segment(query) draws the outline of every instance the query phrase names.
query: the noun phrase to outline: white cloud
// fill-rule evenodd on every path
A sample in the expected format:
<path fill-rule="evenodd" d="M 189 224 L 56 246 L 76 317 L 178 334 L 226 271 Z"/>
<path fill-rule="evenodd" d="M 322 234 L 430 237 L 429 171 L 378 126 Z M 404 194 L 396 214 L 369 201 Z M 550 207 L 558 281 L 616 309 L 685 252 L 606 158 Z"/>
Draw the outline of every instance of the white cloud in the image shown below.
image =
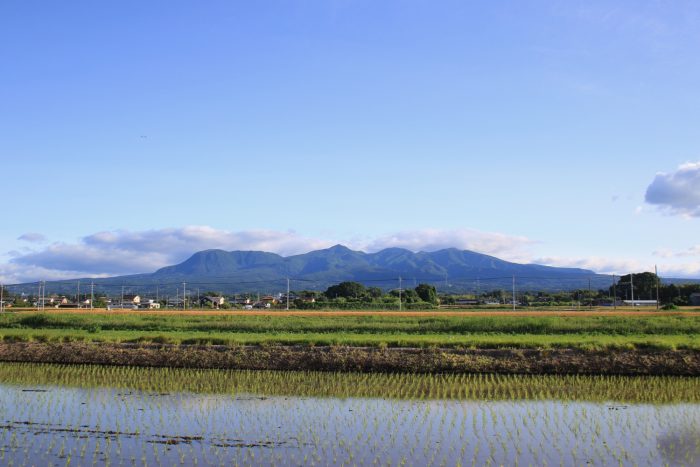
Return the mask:
<path fill-rule="evenodd" d="M 562 257 L 542 257 L 532 260 L 537 264 L 559 267 L 569 267 L 589 269 L 601 274 L 610 274 L 623 275 L 632 272 L 654 272 L 656 265 L 633 259 L 601 257 L 572 258 Z M 660 277 L 675 278 L 700 278 L 700 262 L 684 263 L 673 262 L 672 258 L 682 256 L 676 253 L 668 254 L 669 250 L 661 250 L 653 254 L 670 259 L 658 265 L 658 269 Z"/>
<path fill-rule="evenodd" d="M 670 214 L 682 215 L 688 217 L 700 217 L 700 162 L 682 164 L 674 173 L 658 173 L 647 189 L 645 197 L 645 201 L 650 204 L 656 205 Z"/>
<path fill-rule="evenodd" d="M 137 231 L 120 230 L 100 232 L 86 236 L 75 243 L 58 242 L 35 250 L 14 252 L 8 264 L 0 266 L 0 279 L 9 282 L 117 275 L 147 272 L 152 272 L 159 268 L 181 262 L 197 251 L 208 249 L 239 250 L 256 250 L 272 252 L 287 256 L 329 247 L 339 242 L 354 249 L 371 252 L 390 247 L 399 247 L 417 251 L 432 251 L 452 247 L 472 250 L 513 260 L 523 260 L 523 249 L 534 242 L 524 237 L 466 229 L 443 230 L 431 229 L 405 231 L 372 239 L 345 241 L 341 239 L 324 239 L 305 237 L 293 231 L 253 230 L 231 232 L 206 226 L 185 226 L 187 227 Z"/>
<path fill-rule="evenodd" d="M 537 242 L 524 237 L 491 232 L 485 232 L 472 229 L 455 229 L 451 230 L 429 229 L 404 231 L 389 235 L 382 236 L 367 242 L 361 246 L 363 250 L 371 252 L 393 247 L 405 248 L 414 251 L 434 251 L 447 248 L 455 248 L 465 250 L 471 250 L 504 258 L 509 258 L 522 253 L 522 249 Z"/>
<path fill-rule="evenodd" d="M 674 256 L 674 252 L 671 250 L 666 248 L 662 248 L 651 253 L 653 254 L 651 255 L 663 258 L 670 258 Z"/>
<path fill-rule="evenodd" d="M 689 248 L 683 251 L 676 253 L 676 256 L 681 257 L 689 257 L 700 256 L 700 245 L 696 245 L 694 246 Z"/>
<path fill-rule="evenodd" d="M 649 267 L 636 260 L 628 259 L 620 259 L 605 257 L 597 257 L 595 256 L 583 258 L 572 258 L 553 256 L 551 257 L 543 257 L 534 259 L 532 263 L 558 267 L 565 267 L 589 269 L 602 274 L 616 274 L 620 275 L 640 271 L 651 270 Z"/>
<path fill-rule="evenodd" d="M 43 234 L 39 233 L 35 233 L 29 232 L 31 233 L 26 233 L 21 235 L 18 239 L 24 241 L 32 243 L 41 243 L 46 241 L 47 239 Z"/>
<path fill-rule="evenodd" d="M 195 252 L 207 249 L 240 250 L 258 250 L 272 252 L 287 256 L 324 248 L 340 243 L 357 250 L 372 252 L 391 247 L 400 247 L 415 251 L 433 251 L 445 248 L 456 248 L 476 251 L 519 263 L 534 263 L 555 266 L 591 269 L 597 272 L 622 274 L 631 271 L 650 270 L 649 265 L 634 260 L 603 257 L 569 258 L 556 256 L 535 258 L 529 249 L 539 243 L 526 237 L 467 229 L 427 229 L 404 231 L 372 238 L 346 240 L 335 238 L 315 238 L 303 236 L 293 231 L 254 230 L 240 231 L 225 231 L 206 226 L 186 226 L 188 227 L 135 231 L 121 230 L 101 232 L 89 235 L 74 243 L 58 242 L 29 250 L 15 251 L 6 264 L 0 264 L 0 281 L 6 284 L 42 280 L 55 280 L 82 277 L 101 277 L 154 271 L 162 267 L 182 262 Z M 666 277 L 676 273 L 680 278 L 700 275 L 698 263 L 660 265 Z M 677 261 L 683 256 L 700 255 L 700 245 L 679 253 L 660 250 L 657 255 Z"/>
<path fill-rule="evenodd" d="M 0 264 L 0 283 L 5 284 L 27 283 L 42 280 L 50 281 L 71 279 L 88 276 L 93 277 L 109 277 L 109 274 L 87 274 L 82 271 L 58 270 L 32 265 L 28 266 L 10 263 L 5 264 Z"/>
<path fill-rule="evenodd" d="M 666 248 L 661 249 L 653 252 L 654 255 L 664 258 L 671 258 L 675 257 L 680 258 L 700 256 L 700 245 L 695 245 L 685 250 L 674 252 L 673 250 Z"/>
<path fill-rule="evenodd" d="M 85 237 L 74 243 L 56 242 L 42 249 L 16 255 L 10 259 L 10 263 L 0 270 L 0 274 L 6 278 L 18 277 L 36 279 L 67 275 L 71 277 L 90 277 L 150 272 L 162 267 L 181 262 L 197 251 L 208 249 L 241 250 L 258 250 L 274 252 L 284 255 L 294 254 L 331 246 L 333 242 L 303 237 L 292 231 L 284 232 L 264 230 L 255 230 L 235 232 L 214 229 L 206 226 L 189 226 L 181 228 L 173 228 L 135 232 L 123 230 L 96 233 Z"/>

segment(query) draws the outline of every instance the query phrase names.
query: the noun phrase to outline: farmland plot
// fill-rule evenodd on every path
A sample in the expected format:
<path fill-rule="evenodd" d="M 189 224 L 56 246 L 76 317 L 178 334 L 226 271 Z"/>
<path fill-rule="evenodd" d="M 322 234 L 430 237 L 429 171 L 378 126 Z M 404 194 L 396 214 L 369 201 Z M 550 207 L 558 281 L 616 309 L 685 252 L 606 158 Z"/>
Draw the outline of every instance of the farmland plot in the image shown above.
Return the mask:
<path fill-rule="evenodd" d="M 0 364 L 0 464 L 15 465 L 88 465 L 92 464 L 133 465 L 373 465 L 377 464 L 438 465 L 697 465 L 700 461 L 700 380 L 689 378 L 652 378 L 540 376 L 356 374 L 190 370 L 14 364 Z"/>

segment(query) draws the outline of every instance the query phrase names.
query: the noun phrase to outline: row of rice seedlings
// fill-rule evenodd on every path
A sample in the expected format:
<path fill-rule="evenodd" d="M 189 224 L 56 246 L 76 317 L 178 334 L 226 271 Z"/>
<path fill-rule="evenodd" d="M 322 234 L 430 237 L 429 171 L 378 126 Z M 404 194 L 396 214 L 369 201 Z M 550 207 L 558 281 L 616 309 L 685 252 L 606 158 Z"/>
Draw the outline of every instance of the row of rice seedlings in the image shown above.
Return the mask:
<path fill-rule="evenodd" d="M 123 367 L 91 365 L 62 365 L 19 363 L 0 363 L 0 381 L 13 384 L 55 385 L 85 387 L 104 386 L 158 392 L 183 391 L 192 393 L 286 395 L 322 397 L 379 397 L 397 399 L 508 400 L 577 400 L 660 403 L 687 402 L 700 402 L 700 378 L 659 377 L 587 376 L 578 375 L 560 376 L 536 375 L 456 374 L 429 375 L 421 374 L 402 374 L 250 371 Z"/>
<path fill-rule="evenodd" d="M 34 387 L 0 385 L 0 412 L 7 425 L 0 437 L 1 455 L 20 464 L 95 463 L 135 463 L 157 465 L 190 464 L 211 465 L 361 464 L 480 465 L 624 464 L 657 465 L 663 462 L 689 466 L 697 462 L 700 445 L 700 407 L 696 404 L 619 406 L 589 402 L 525 401 L 516 398 L 493 401 L 366 399 L 362 398 L 254 397 L 173 392 L 166 394 L 109 388 L 46 387 L 46 392 L 36 392 Z"/>

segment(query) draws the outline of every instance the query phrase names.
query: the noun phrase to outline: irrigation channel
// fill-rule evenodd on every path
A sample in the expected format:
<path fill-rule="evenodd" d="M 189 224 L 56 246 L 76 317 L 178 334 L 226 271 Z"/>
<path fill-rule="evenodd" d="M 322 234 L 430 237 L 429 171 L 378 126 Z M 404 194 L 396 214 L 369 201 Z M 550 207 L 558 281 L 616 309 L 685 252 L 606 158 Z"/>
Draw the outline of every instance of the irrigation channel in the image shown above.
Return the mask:
<path fill-rule="evenodd" d="M 700 378 L 634 377 L 372 374 L 206 370 L 1 363 L 0 368 L 0 465 L 389 465 L 700 465 Z"/>

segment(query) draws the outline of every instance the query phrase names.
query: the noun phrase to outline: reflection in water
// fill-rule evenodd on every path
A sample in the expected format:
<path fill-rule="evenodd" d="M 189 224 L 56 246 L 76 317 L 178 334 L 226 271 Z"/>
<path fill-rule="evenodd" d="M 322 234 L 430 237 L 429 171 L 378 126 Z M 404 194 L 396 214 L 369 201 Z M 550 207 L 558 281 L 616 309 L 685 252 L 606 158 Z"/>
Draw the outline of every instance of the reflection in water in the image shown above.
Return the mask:
<path fill-rule="evenodd" d="M 697 422 L 692 426 L 687 427 L 681 426 L 675 426 L 668 432 L 659 434 L 657 441 L 657 447 L 663 457 L 665 463 L 672 465 L 700 465 L 700 432 Z"/>
<path fill-rule="evenodd" d="M 700 405 L 695 403 L 651 404 L 549 400 L 413 399 L 270 396 L 263 394 L 200 394 L 189 392 L 156 392 L 104 387 L 33 386 L 0 384 L 0 462 L 31 465 L 111 463 L 116 464 L 183 465 L 324 465 L 348 464 L 471 465 L 660 465 L 666 462 L 683 465 L 698 465 Z"/>

